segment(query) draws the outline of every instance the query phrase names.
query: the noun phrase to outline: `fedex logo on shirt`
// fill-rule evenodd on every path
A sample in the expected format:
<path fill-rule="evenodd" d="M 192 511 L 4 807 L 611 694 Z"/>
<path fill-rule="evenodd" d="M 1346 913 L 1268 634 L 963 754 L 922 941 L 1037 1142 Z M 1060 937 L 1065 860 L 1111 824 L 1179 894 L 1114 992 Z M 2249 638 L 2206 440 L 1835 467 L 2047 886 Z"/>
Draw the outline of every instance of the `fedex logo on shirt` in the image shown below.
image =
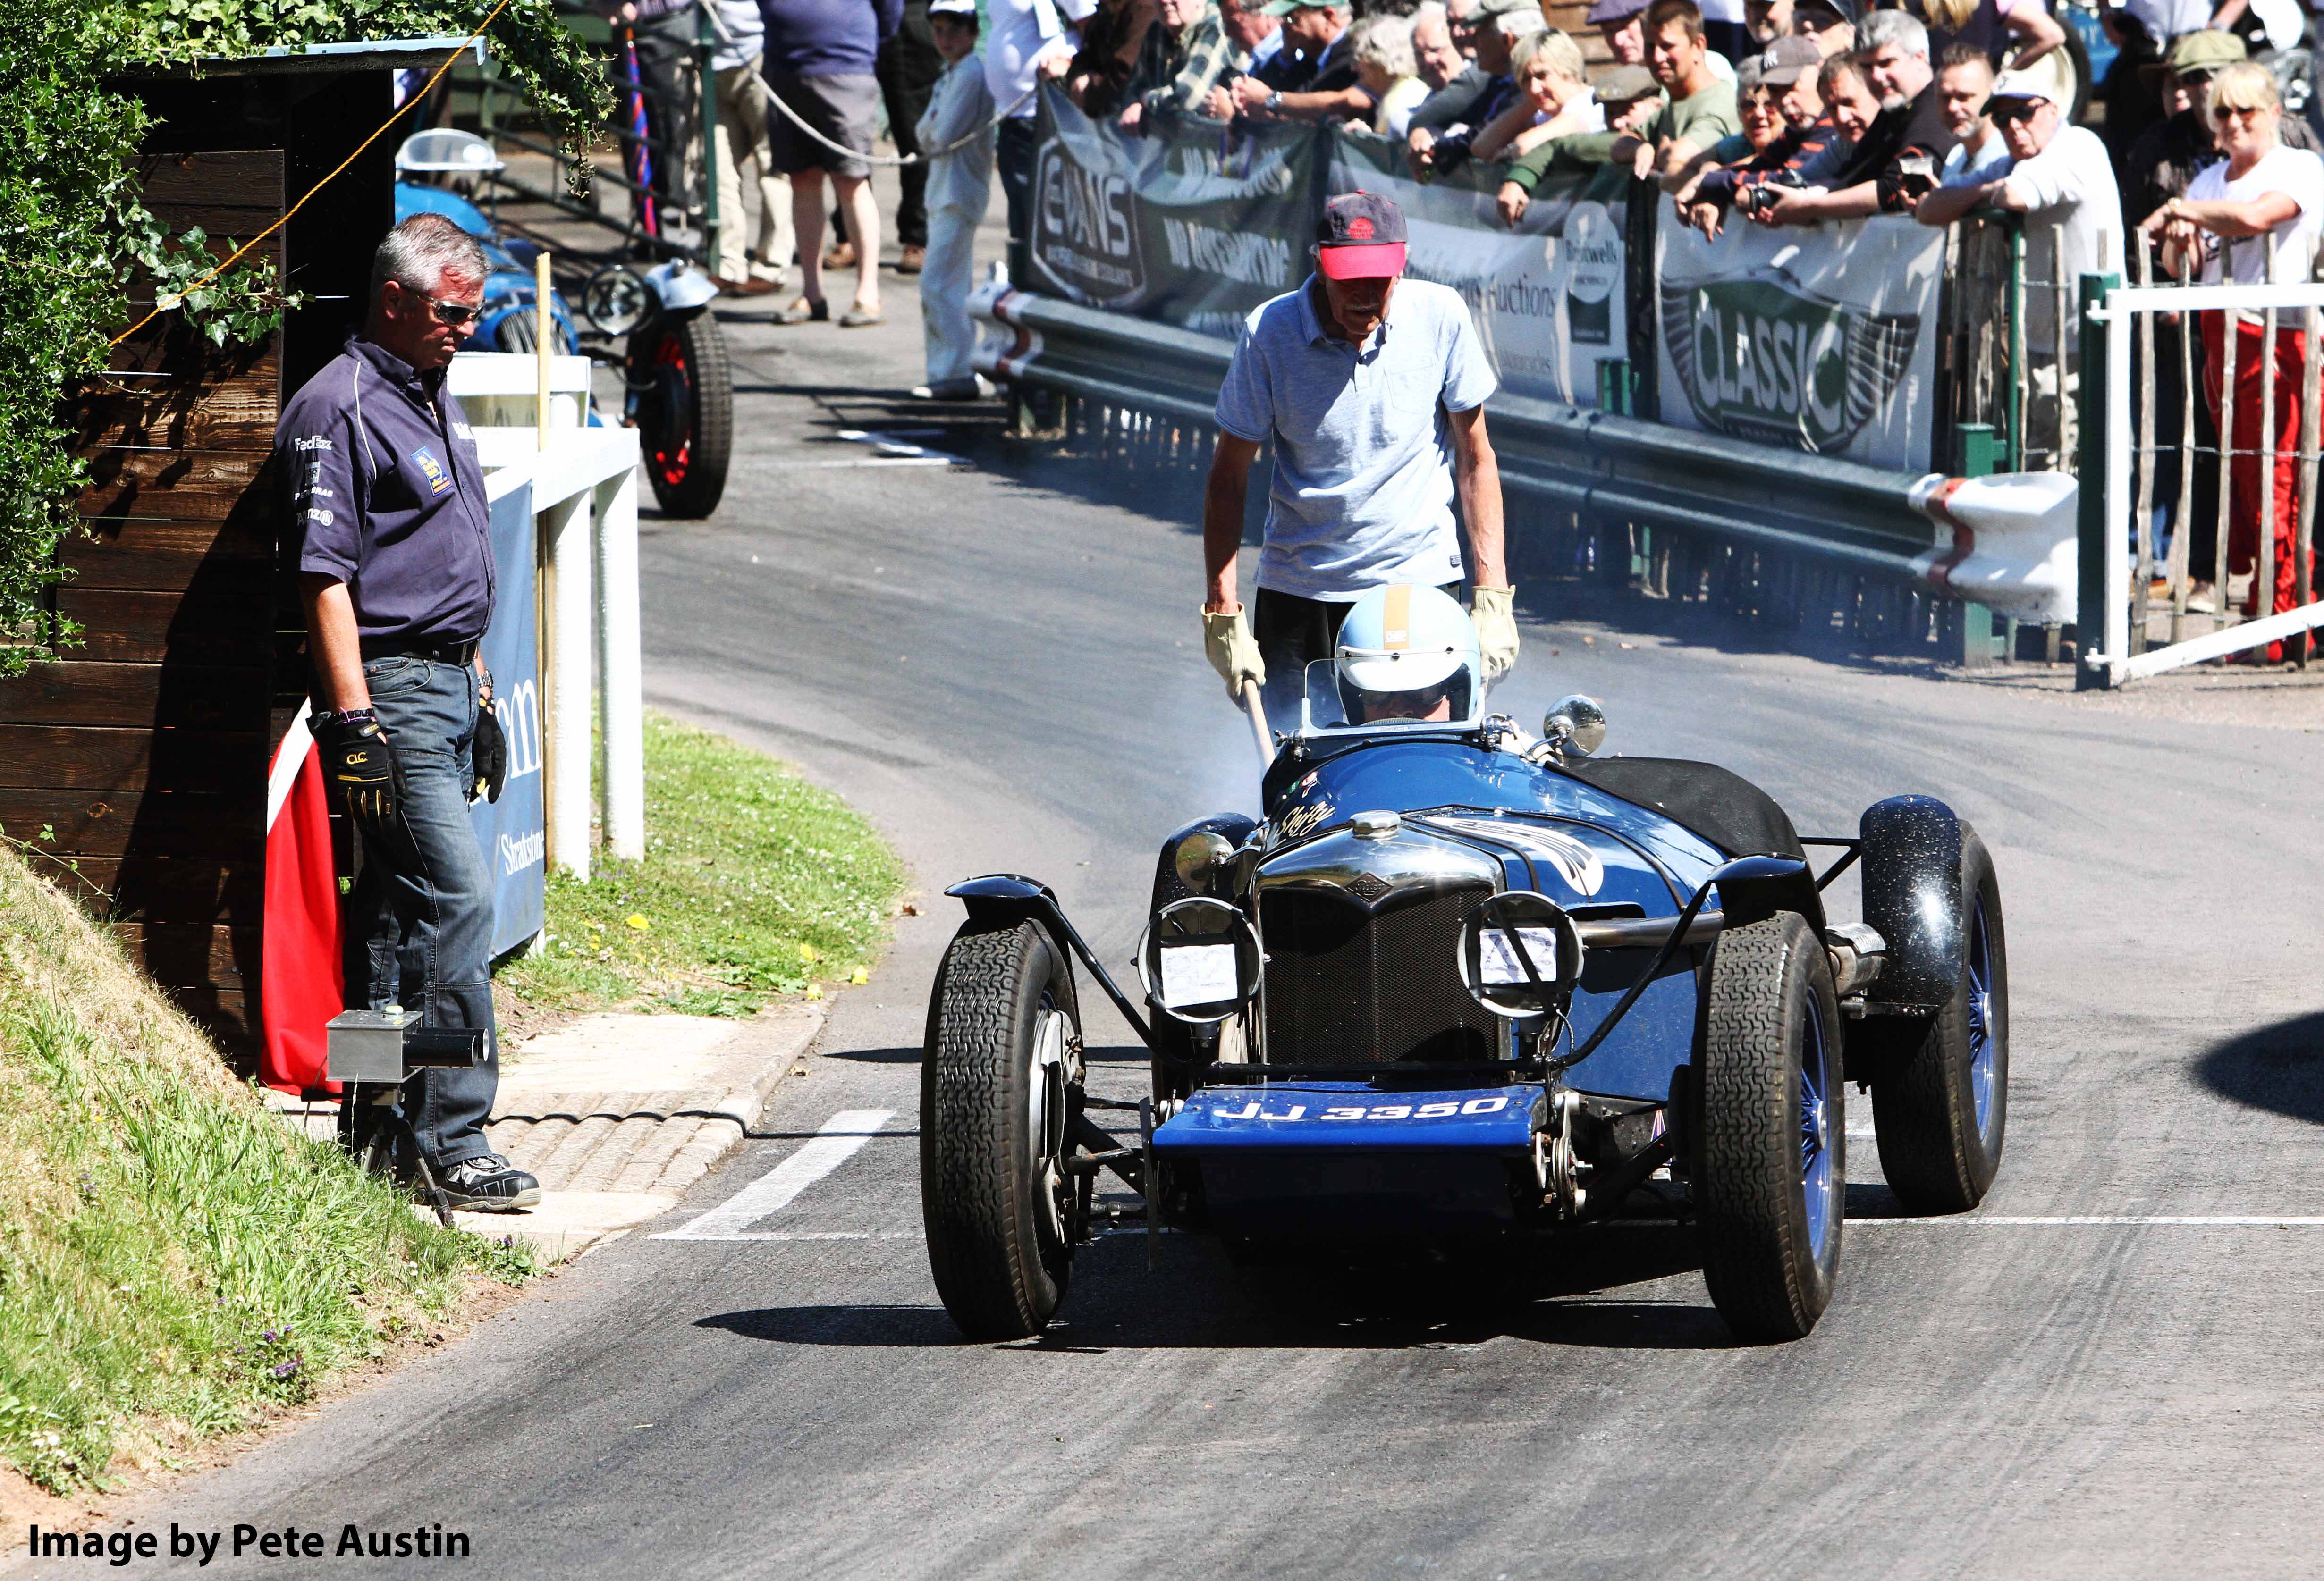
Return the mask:
<path fill-rule="evenodd" d="M 452 486 L 452 481 L 448 473 L 427 446 L 423 446 L 411 452 L 411 458 L 428 481 L 432 494 L 440 495 Z"/>

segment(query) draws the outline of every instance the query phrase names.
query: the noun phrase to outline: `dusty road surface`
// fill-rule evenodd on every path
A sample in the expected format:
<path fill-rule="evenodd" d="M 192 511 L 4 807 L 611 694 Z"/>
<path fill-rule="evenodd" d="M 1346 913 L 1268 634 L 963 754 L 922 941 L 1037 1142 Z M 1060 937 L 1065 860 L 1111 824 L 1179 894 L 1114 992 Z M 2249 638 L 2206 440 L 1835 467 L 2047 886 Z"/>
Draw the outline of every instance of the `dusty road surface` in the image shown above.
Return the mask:
<path fill-rule="evenodd" d="M 1000 444 L 994 407 L 914 413 L 895 397 L 921 376 L 909 283 L 891 281 L 890 324 L 865 333 L 733 320 L 745 449 L 715 520 L 645 529 L 650 700 L 783 756 L 856 801 L 907 853 L 921 894 L 870 988 L 840 997 L 820 1049 L 755 1138 L 652 1231 L 677 1231 L 777 1174 L 698 1239 L 633 1237 L 592 1256 L 475 1337 L 142 1512 L 140 1521 L 465 1530 L 480 1573 L 562 1577 L 1369 1576 L 2206 1576 L 2311 1575 L 2323 1549 L 2324 934 L 2319 911 L 2324 695 L 2311 691 L 2174 710 L 2088 705 L 2024 682 L 1993 686 L 1762 652 L 1706 627 L 1587 605 L 1570 584 L 1529 585 L 1523 662 L 1495 701 L 1524 718 L 1569 689 L 1605 700 L 1612 749 L 1720 758 L 1768 786 L 1807 832 L 1850 833 L 1864 804 L 1903 789 L 1944 795 L 1978 826 L 1999 862 L 2014 962 L 2014 1087 L 2003 1174 L 1980 1213 L 1896 1223 L 1858 1103 L 1841 1294 L 1807 1342 L 1738 1348 L 1710 1308 L 1683 1231 L 1605 1236 L 1535 1301 L 1478 1309 L 1425 1288 L 1231 1268 L 1197 1241 L 1103 1238 L 1079 1261 L 1062 1321 L 1039 1343 L 965 1345 L 937 1307 L 924 1258 L 916 1176 L 918 1052 L 930 971 L 959 916 L 943 885 L 994 868 L 1047 878 L 1110 961 L 1127 957 L 1160 833 L 1187 816 L 1255 801 L 1247 738 L 1200 657 L 1197 539 L 1176 492 L 1102 467 L 1031 464 Z M 1141 1086 L 1127 1029 L 1087 994 L 1101 1092 Z M 966 461 L 898 464 L 846 435 L 881 431 Z M 209 1574 L 318 1574 L 327 1565 L 243 1558 Z M 365 1575 L 440 1574 L 417 1560 L 368 1564 Z M 826 1126 L 851 1135 L 785 1168 Z"/>

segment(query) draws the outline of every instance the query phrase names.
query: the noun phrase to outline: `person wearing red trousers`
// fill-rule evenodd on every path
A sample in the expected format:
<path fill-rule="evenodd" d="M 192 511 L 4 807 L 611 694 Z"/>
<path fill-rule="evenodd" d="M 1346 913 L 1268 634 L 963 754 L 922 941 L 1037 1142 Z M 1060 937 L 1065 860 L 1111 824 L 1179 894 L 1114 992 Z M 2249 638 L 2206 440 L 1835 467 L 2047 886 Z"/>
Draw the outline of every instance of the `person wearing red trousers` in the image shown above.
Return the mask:
<path fill-rule="evenodd" d="M 2243 606 L 2246 617 L 2297 608 L 2295 487 L 2305 336 L 2301 331 L 2279 328 L 2275 333 L 2274 444 L 2271 458 L 2262 458 L 2266 330 L 2262 323 L 2237 314 L 2236 336 L 2228 549 L 2230 574 L 2255 574 L 2258 557 L 2258 525 L 2264 518 L 2273 523 L 2274 600 L 2267 611 L 2261 611 L 2256 574 Z M 2226 372 L 2222 312 L 2200 315 L 2206 371 L 2204 395 L 2215 428 L 2222 422 L 2222 385 Z M 2281 658 L 2280 645 L 2269 646 L 2270 663 Z"/>
<path fill-rule="evenodd" d="M 2182 197 L 2171 199 L 2148 216 L 2144 228 L 2161 236 L 2165 272 L 2177 272 L 2181 258 L 2200 261 L 2204 283 L 2264 284 L 2270 278 L 2285 284 L 2311 280 L 2324 226 L 2324 159 L 2279 142 L 2280 98 L 2273 77 L 2265 66 L 2242 60 L 2224 67 L 2212 78 L 2208 105 L 2218 148 L 2227 158 L 2198 172 Z M 2266 331 L 2255 315 L 2237 312 L 2229 511 L 2229 567 L 2236 574 L 2255 570 L 2262 519 L 2273 536 L 2273 584 L 2266 612 L 2282 612 L 2297 603 L 2294 455 L 2298 447 L 2304 336 L 2295 330 L 2278 330 L 2274 346 L 2274 445 L 2264 468 L 2258 452 L 2267 418 L 2263 407 L 2267 364 Z M 2206 401 L 2219 422 L 2226 380 L 2226 314 L 2202 314 Z M 2263 613 L 2256 577 L 2244 612 Z M 2271 663 L 2282 657 L 2282 644 L 2270 644 L 2264 656 Z"/>

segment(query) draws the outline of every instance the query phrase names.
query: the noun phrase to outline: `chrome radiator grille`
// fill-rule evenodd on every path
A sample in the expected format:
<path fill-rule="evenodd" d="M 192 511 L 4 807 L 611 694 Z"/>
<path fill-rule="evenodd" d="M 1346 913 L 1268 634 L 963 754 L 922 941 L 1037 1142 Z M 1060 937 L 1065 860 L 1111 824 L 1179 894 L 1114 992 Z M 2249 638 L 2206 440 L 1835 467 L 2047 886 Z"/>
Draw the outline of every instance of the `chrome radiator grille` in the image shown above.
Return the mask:
<path fill-rule="evenodd" d="M 1268 964 L 1266 968 L 1267 1059 L 1274 1064 L 1360 1066 L 1398 1062 L 1477 1061 L 1496 1058 L 1499 1052 L 1499 1021 L 1469 997 L 1458 975 L 1455 953 L 1460 923 L 1492 889 L 1483 882 L 1420 887 L 1388 896 L 1374 910 L 1336 886 L 1301 884 L 1262 888 L 1260 915 Z"/>

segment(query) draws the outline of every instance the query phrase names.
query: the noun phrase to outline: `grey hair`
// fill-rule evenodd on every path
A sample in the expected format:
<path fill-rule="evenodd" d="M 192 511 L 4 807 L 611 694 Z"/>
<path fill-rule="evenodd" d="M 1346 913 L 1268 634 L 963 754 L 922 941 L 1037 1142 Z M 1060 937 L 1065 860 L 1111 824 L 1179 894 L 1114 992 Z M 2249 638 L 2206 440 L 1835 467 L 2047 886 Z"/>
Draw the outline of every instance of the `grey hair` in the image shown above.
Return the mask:
<path fill-rule="evenodd" d="M 1352 53 L 1357 64 L 1377 66 L 1393 80 L 1415 76 L 1417 69 L 1412 41 L 1412 24 L 1406 18 L 1381 14 L 1360 25 Z"/>
<path fill-rule="evenodd" d="M 425 294 L 436 290 L 447 272 L 456 272 L 481 283 L 490 272 L 482 246 L 477 239 L 445 216 L 425 212 L 405 219 L 386 233 L 375 251 L 372 268 L 371 298 L 376 303 L 384 284 L 391 279 L 410 290 Z"/>
<path fill-rule="evenodd" d="M 1917 18 L 1903 11 L 1876 10 L 1857 24 L 1855 32 L 1856 54 L 1868 54 L 1888 44 L 1899 45 L 1907 55 L 1929 56 L 1929 40 L 1926 26 Z"/>
<path fill-rule="evenodd" d="M 1548 26 L 1545 17 L 1540 9 L 1520 9 L 1501 14 L 1493 18 L 1493 24 L 1502 35 L 1513 42 L 1543 31 Z"/>
<path fill-rule="evenodd" d="M 1449 14 L 1443 0 L 1425 0 L 1413 12 L 1409 19 L 1412 26 L 1416 29 L 1425 21 L 1434 21 L 1449 23 Z"/>

